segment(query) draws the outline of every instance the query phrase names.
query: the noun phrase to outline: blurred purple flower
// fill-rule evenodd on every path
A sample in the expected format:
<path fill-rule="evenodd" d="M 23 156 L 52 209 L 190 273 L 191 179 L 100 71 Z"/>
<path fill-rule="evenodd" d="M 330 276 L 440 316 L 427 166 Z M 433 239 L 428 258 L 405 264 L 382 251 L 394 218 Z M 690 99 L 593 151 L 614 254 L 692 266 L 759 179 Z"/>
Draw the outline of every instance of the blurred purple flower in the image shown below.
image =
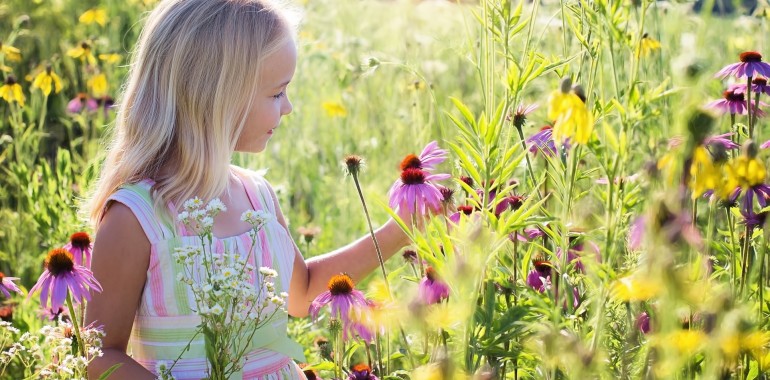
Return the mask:
<path fill-rule="evenodd" d="M 99 105 L 97 101 L 84 93 L 80 93 L 69 101 L 67 105 L 67 111 L 71 113 L 80 113 L 85 105 L 86 111 L 94 111 L 98 109 Z"/>
<path fill-rule="evenodd" d="M 742 115 L 747 113 L 747 104 L 746 99 L 743 93 L 736 92 L 734 89 L 729 89 L 723 92 L 723 99 L 713 101 L 707 104 L 706 107 L 717 111 L 723 114 L 727 113 L 732 114 L 740 114 Z M 752 104 L 748 106 L 751 107 L 752 113 L 759 117 L 765 116 L 765 113 L 760 109 Z M 759 104 L 763 106 L 768 106 L 761 102 Z"/>
<path fill-rule="evenodd" d="M 720 145 L 726 149 L 735 149 L 739 147 L 739 145 L 728 138 L 734 134 L 732 133 L 726 133 L 724 134 L 707 137 L 704 141 L 704 144 L 712 146 Z"/>
<path fill-rule="evenodd" d="M 644 334 L 648 334 L 650 331 L 650 317 L 648 313 L 647 312 L 643 312 L 637 317 L 636 322 L 636 327 Z"/>
<path fill-rule="evenodd" d="M 358 364 L 353 366 L 348 377 L 348 380 L 380 380 L 373 373 L 372 375 L 372 370 L 368 365 L 364 364 Z"/>
<path fill-rule="evenodd" d="M 432 267 L 427 267 L 425 271 L 425 275 L 420 282 L 418 288 L 418 297 L 423 304 L 427 305 L 436 304 L 449 297 L 450 290 L 448 285 L 440 279 L 438 275 Z"/>
<path fill-rule="evenodd" d="M 552 136 L 552 126 L 549 125 L 542 128 L 536 133 L 525 140 L 525 141 L 529 146 L 529 151 L 534 154 L 541 152 L 545 155 L 550 156 L 554 156 L 556 153 L 556 146 Z"/>
<path fill-rule="evenodd" d="M 512 241 L 515 239 L 522 242 L 526 242 L 531 241 L 546 234 L 538 228 L 527 228 L 523 230 L 523 235 L 516 232 L 510 233 L 509 237 Z"/>
<path fill-rule="evenodd" d="M 532 288 L 542 293 L 546 291 L 551 286 L 551 276 L 552 268 L 550 262 L 546 261 L 534 261 L 534 269 L 527 275 L 526 284 Z"/>
<path fill-rule="evenodd" d="M 765 77 L 770 77 L 770 64 L 762 62 L 762 55 L 755 51 L 748 51 L 740 54 L 739 57 L 740 62 L 731 64 L 726 66 L 716 73 L 715 77 L 725 78 L 732 75 L 739 78 L 748 77 L 753 77 L 759 74 Z"/>
<path fill-rule="evenodd" d="M 0 291 L 6 299 L 11 297 L 11 292 L 22 293 L 18 286 L 12 281 L 20 279 L 17 277 L 5 277 L 4 273 L 0 272 Z"/>

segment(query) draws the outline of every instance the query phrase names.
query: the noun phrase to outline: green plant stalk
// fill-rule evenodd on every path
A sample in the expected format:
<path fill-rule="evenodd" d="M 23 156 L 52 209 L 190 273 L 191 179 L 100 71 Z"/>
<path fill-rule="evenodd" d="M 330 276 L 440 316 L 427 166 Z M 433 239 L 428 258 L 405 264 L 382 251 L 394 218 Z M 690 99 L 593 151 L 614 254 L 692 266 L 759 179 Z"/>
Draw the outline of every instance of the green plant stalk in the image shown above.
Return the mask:
<path fill-rule="evenodd" d="M 747 224 L 745 228 L 745 235 L 744 240 L 741 251 L 742 264 L 741 277 L 739 292 L 742 295 L 746 284 L 748 280 L 749 264 L 749 252 L 751 245 L 751 227 Z"/>
<path fill-rule="evenodd" d="M 533 188 L 536 188 L 539 199 L 543 199 L 543 194 L 541 193 L 539 188 L 537 188 L 537 184 L 529 154 L 525 154 L 525 159 L 528 172 L 531 180 Z M 521 127 L 516 126 L 515 129 L 517 130 L 523 150 L 524 149 L 525 153 L 527 150 L 525 139 Z"/>
<path fill-rule="evenodd" d="M 736 245 L 734 228 L 732 215 L 730 212 L 729 208 L 725 208 L 728 224 L 730 235 L 731 242 L 730 257 L 730 265 L 732 273 L 732 278 L 731 280 L 732 284 L 731 288 L 734 296 L 736 293 L 735 288 L 737 285 L 737 269 L 735 253 L 735 247 Z"/>
<path fill-rule="evenodd" d="M 376 250 L 377 256 L 381 271 L 388 295 L 389 299 L 393 299 L 392 295 L 391 290 L 384 265 L 383 256 L 377 239 L 372 226 L 371 219 L 360 185 L 357 172 L 351 172 L 359 197 L 361 201 L 371 237 Z"/>
<path fill-rule="evenodd" d="M 83 340 L 78 321 L 78 317 L 76 313 L 72 302 L 71 295 L 69 291 L 67 291 L 66 299 L 66 303 L 69 311 L 73 327 L 75 331 L 76 338 L 78 343 L 78 350 L 80 355 L 84 358 L 86 358 L 85 343 Z"/>
<path fill-rule="evenodd" d="M 754 126 L 753 122 L 754 118 L 752 114 L 751 104 L 752 84 L 752 76 L 747 76 L 747 86 L 746 91 L 747 99 L 746 103 L 747 107 L 748 123 L 749 133 L 748 138 L 753 139 Z"/>

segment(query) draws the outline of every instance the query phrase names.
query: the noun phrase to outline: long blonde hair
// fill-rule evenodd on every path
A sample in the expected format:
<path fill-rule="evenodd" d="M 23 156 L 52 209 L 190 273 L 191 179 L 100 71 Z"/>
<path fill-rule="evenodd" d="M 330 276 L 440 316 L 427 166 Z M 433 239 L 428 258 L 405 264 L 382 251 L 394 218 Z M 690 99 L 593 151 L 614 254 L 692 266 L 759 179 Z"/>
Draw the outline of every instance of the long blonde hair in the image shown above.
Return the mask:
<path fill-rule="evenodd" d="M 150 178 L 156 181 L 153 191 L 156 209 L 164 210 L 169 201 L 178 204 L 194 196 L 210 199 L 224 192 L 228 180 L 230 159 L 246 119 L 248 108 L 256 94 L 262 61 L 294 35 L 295 23 L 284 9 L 265 0 L 164 0 L 150 14 L 140 35 L 118 109 L 114 133 L 98 182 L 83 210 L 94 225 L 98 226 L 109 196 L 122 185 Z"/>

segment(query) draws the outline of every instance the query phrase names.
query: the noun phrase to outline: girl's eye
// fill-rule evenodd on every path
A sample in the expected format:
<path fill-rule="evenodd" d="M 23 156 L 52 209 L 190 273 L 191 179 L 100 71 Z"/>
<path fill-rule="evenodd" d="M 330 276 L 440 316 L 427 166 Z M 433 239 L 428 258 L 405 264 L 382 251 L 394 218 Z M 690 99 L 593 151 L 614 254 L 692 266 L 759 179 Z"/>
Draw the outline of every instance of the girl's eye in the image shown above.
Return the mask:
<path fill-rule="evenodd" d="M 283 91 L 275 95 L 273 95 L 273 98 L 278 99 L 279 99 L 285 95 L 285 94 Z"/>

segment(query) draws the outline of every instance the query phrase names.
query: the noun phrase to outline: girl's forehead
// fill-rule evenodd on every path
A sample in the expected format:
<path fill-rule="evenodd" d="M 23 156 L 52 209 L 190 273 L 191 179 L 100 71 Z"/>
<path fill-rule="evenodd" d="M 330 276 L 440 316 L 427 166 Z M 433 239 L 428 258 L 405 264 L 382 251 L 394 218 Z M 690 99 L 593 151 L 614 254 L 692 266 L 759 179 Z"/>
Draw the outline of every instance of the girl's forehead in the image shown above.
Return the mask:
<path fill-rule="evenodd" d="M 297 53 L 296 45 L 292 39 L 287 39 L 277 50 L 265 58 L 262 64 L 261 72 L 263 80 L 266 85 L 282 84 L 288 81 L 293 77 L 296 65 Z"/>

